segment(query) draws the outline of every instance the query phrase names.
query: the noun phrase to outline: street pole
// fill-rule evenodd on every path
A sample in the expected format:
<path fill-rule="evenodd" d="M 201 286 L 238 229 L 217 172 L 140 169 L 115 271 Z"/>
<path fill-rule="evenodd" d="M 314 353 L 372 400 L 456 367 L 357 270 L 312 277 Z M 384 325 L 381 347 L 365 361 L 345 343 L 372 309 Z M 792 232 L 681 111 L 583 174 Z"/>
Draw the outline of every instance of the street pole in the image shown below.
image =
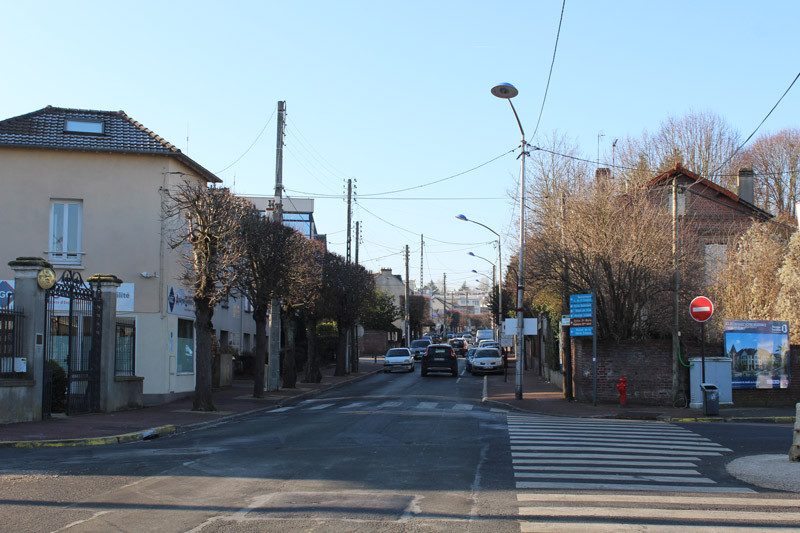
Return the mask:
<path fill-rule="evenodd" d="M 268 365 L 268 373 L 266 384 L 266 391 L 275 391 L 279 390 L 280 368 L 280 351 L 281 339 L 280 302 L 277 297 L 273 297 L 271 303 L 269 328 Z M 282 223 L 282 195 L 283 185 L 282 181 L 283 153 L 285 122 L 285 101 L 278 101 L 278 117 L 277 130 L 276 153 L 275 194 L 273 220 Z"/>
<path fill-rule="evenodd" d="M 410 295 L 409 284 L 409 247 L 407 244 L 405 247 L 405 314 L 404 312 L 405 324 L 406 346 L 410 347 L 411 340 L 410 335 L 410 306 L 409 299 Z"/>
<path fill-rule="evenodd" d="M 443 332 L 446 337 L 447 331 L 447 298 L 446 277 L 446 273 L 443 273 L 443 297 L 444 295 L 443 304 Z"/>
<path fill-rule="evenodd" d="M 680 282 L 679 263 L 678 234 L 678 209 L 677 186 L 677 176 L 674 176 L 672 182 L 672 241 L 673 263 L 673 315 L 672 350 L 672 390 L 673 402 L 677 402 L 679 398 L 679 387 L 680 381 L 679 377 L 680 367 L 680 341 L 679 318 L 679 286 Z"/>
<path fill-rule="evenodd" d="M 515 398 L 519 400 L 523 398 L 522 388 L 523 378 L 523 364 L 525 348 L 524 333 L 524 288 L 523 283 L 525 220 L 525 162 L 527 145 L 523 128 L 511 99 L 518 95 L 518 90 L 512 85 L 508 83 L 502 83 L 492 88 L 491 93 L 498 98 L 506 99 L 509 103 L 513 112 L 521 134 L 521 151 L 520 158 L 521 162 L 520 183 L 519 237 L 517 304 L 517 338 Z"/>
<path fill-rule="evenodd" d="M 503 292 L 502 281 L 503 273 L 501 244 L 498 236 L 498 285 L 498 337 L 503 334 L 504 318 L 503 313 L 502 298 Z"/>
<path fill-rule="evenodd" d="M 349 266 L 351 262 L 352 230 L 352 179 L 347 179 L 347 227 L 346 250 L 346 262 Z M 351 372 L 351 358 L 352 328 L 348 328 L 346 334 L 345 367 L 347 373 Z M 351 294 L 348 292 L 345 297 L 349 307 Z"/>
<path fill-rule="evenodd" d="M 352 371 L 356 373 L 359 371 L 359 351 L 358 328 L 358 318 L 353 328 L 353 339 L 354 353 Z M 359 253 L 360 231 L 360 221 L 356 221 L 355 226 L 355 264 L 359 265 Z"/>

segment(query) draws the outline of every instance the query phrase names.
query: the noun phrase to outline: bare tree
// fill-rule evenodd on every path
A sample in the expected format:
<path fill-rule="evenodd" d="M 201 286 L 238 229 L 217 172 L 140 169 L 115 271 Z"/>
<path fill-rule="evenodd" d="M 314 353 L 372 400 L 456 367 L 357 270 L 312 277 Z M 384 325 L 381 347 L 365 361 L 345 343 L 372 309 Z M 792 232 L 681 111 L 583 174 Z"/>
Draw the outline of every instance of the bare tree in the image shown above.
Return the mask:
<path fill-rule="evenodd" d="M 788 251 L 787 241 L 775 225 L 768 223 L 753 224 L 754 225 L 736 241 L 734 246 L 730 246 L 726 265 L 720 274 L 714 290 L 719 316 L 742 319 L 778 320 L 776 302 L 781 291 L 782 278 L 780 272 Z M 787 276 L 792 269 L 788 268 L 785 272 Z"/>
<path fill-rule="evenodd" d="M 763 135 L 754 141 L 742 154 L 741 161 L 743 165 L 753 169 L 756 177 L 755 201 L 757 205 L 781 218 L 794 218 L 796 214 L 796 204 L 800 198 L 800 129 L 783 129 L 777 133 Z"/>
<path fill-rule="evenodd" d="M 307 239 L 298 232 L 294 232 L 287 246 L 290 256 L 285 288 L 282 292 L 284 300 L 284 316 L 282 320 L 286 342 L 282 367 L 282 379 L 284 388 L 295 388 L 297 379 L 297 371 L 295 345 L 295 323 L 302 322 L 307 334 L 308 344 L 307 377 L 313 372 L 312 365 L 319 372 L 315 349 L 316 323 L 316 314 L 322 283 L 322 260 L 324 256 L 324 245 L 319 241 Z"/>
<path fill-rule="evenodd" d="M 645 132 L 638 138 L 628 138 L 618 144 L 615 156 L 615 163 L 621 167 L 614 172 L 620 175 L 621 180 L 637 185 L 670 168 L 679 162 L 686 168 L 726 188 L 735 189 L 735 173 L 737 162 L 729 160 L 740 143 L 740 135 L 719 116 L 710 112 L 693 112 L 681 117 L 671 117 L 662 122 L 658 130 L 652 134 Z"/>
<path fill-rule="evenodd" d="M 172 226 L 170 244 L 172 248 L 181 248 L 184 268 L 183 283 L 192 292 L 195 306 L 196 354 L 196 380 L 193 410 L 215 411 L 212 399 L 212 342 L 213 328 L 212 319 L 215 306 L 228 298 L 238 279 L 237 264 L 244 253 L 240 238 L 240 222 L 250 208 L 246 201 L 233 195 L 228 188 L 213 188 L 201 183 L 185 182 L 172 190 L 166 192 L 167 201 L 163 215 Z"/>
<path fill-rule="evenodd" d="M 279 296 L 286 283 L 291 255 L 289 244 L 296 232 L 292 229 L 273 219 L 261 216 L 254 209 L 243 220 L 241 227 L 241 238 L 245 249 L 236 268 L 240 274 L 237 285 L 238 291 L 249 300 L 253 308 L 253 318 L 255 322 L 254 385 L 253 396 L 259 398 L 264 397 L 265 381 L 265 364 L 267 356 L 267 314 L 273 297 Z"/>

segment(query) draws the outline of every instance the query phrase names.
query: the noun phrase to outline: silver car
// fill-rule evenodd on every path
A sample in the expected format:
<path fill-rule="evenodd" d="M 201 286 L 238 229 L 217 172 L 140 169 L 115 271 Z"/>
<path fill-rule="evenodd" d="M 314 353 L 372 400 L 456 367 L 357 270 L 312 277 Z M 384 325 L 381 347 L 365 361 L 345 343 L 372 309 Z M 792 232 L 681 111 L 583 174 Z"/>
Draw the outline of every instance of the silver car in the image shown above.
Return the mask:
<path fill-rule="evenodd" d="M 384 363 L 384 372 L 387 373 L 395 369 L 400 369 L 405 370 L 408 372 L 413 372 L 415 367 L 415 359 L 411 352 L 408 348 L 392 348 L 385 354 Z"/>
<path fill-rule="evenodd" d="M 503 359 L 498 349 L 494 348 L 478 348 L 474 353 L 471 364 L 471 374 L 486 373 L 504 373 Z"/>

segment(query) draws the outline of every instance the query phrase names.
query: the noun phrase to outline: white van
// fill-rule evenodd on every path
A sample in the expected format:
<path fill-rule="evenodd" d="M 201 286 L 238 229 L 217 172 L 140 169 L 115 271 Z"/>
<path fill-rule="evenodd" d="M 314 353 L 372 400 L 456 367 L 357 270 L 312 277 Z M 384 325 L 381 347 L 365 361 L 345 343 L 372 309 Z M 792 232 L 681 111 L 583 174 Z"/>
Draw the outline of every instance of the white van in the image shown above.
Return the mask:
<path fill-rule="evenodd" d="M 481 340 L 494 340 L 494 331 L 491 329 L 481 329 L 477 331 L 475 338 L 475 345 L 479 344 Z"/>

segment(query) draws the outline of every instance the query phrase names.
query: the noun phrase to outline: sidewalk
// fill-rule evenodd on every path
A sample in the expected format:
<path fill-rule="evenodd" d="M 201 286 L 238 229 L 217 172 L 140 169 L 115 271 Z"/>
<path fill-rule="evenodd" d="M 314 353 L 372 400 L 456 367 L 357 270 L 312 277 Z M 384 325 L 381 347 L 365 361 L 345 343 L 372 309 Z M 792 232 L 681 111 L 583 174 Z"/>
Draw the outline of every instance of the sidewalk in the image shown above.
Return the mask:
<path fill-rule="evenodd" d="M 696 409 L 633 405 L 623 408 L 616 403 L 599 403 L 596 407 L 590 403 L 569 402 L 565 400 L 559 384 L 549 383 L 532 370 L 524 371 L 522 388 L 523 399 L 517 401 L 515 391 L 515 370 L 512 359 L 509 365 L 507 381 L 500 375 L 489 376 L 484 402 L 521 411 L 558 416 L 604 418 L 655 420 L 674 422 L 727 422 L 794 423 L 795 406 L 769 408 L 765 407 L 732 407 L 720 406 L 719 416 L 706 416 L 701 408 Z"/>
<path fill-rule="evenodd" d="M 214 391 L 213 402 L 218 411 L 210 412 L 192 411 L 192 396 L 162 405 L 112 413 L 96 413 L 73 416 L 55 416 L 49 420 L 0 425 L 0 447 L 19 447 L 84 446 L 114 444 L 159 437 L 245 415 L 254 412 L 271 409 L 301 401 L 337 387 L 358 381 L 383 369 L 383 359 L 361 358 L 359 362 L 359 373 L 345 376 L 334 376 L 334 366 L 321 367 L 323 378 L 320 384 L 301 383 L 302 373 L 298 377 L 297 388 L 265 393 L 265 398 L 253 398 L 253 380 L 234 381 L 233 386 Z"/>
<path fill-rule="evenodd" d="M 56 416 L 49 420 L 0 425 L 0 447 L 79 446 L 113 444 L 158 437 L 263 410 L 271 409 L 301 401 L 331 389 L 357 381 L 382 370 L 383 364 L 382 358 L 377 359 L 361 357 L 359 374 L 336 377 L 332 366 L 322 368 L 323 380 L 318 384 L 297 383 L 297 388 L 266 393 L 263 399 L 252 398 L 252 380 L 236 381 L 233 385 L 214 392 L 213 399 L 217 412 L 192 412 L 192 398 L 188 397 L 166 404 L 134 410 L 71 416 Z M 568 402 L 555 384 L 547 382 L 532 371 L 526 371 L 523 380 L 523 400 L 515 400 L 515 378 L 513 364 L 509 368 L 508 381 L 497 375 L 488 376 L 482 400 L 488 404 L 520 411 L 558 416 L 656 420 L 676 422 L 713 421 L 794 423 L 795 407 L 769 408 L 720 408 L 720 416 L 706 417 L 700 409 L 683 409 L 633 405 L 623 409 L 616 404 L 599 404 Z"/>

